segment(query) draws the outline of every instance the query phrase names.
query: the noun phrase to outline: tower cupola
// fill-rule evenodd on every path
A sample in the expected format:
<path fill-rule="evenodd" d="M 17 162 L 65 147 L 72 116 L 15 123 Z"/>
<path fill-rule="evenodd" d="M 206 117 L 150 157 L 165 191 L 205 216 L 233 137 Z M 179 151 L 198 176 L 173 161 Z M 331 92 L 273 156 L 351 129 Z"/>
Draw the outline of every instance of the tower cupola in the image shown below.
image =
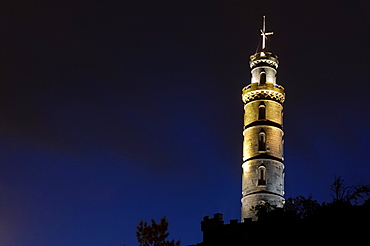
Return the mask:
<path fill-rule="evenodd" d="M 276 84 L 276 77 L 278 65 L 278 57 L 270 52 L 264 51 L 262 51 L 250 56 L 250 62 L 249 62 L 251 70 L 252 77 L 251 79 L 251 83 L 265 84 L 265 82 L 271 82 L 275 84 Z"/>

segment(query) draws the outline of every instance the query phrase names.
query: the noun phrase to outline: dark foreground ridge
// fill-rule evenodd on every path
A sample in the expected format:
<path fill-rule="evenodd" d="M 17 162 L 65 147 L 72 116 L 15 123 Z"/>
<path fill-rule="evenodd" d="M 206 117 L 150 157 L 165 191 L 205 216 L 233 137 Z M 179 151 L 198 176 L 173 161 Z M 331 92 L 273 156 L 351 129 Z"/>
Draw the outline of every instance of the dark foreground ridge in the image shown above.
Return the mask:
<path fill-rule="evenodd" d="M 229 245 L 231 246 L 265 244 L 275 243 L 292 245 L 300 244 L 318 244 L 341 245 L 346 242 L 353 246 L 356 243 L 363 243 L 369 232 L 370 210 L 370 200 L 366 200 L 362 205 L 353 205 L 349 203 L 340 201 L 320 205 L 317 203 L 312 203 L 307 207 L 302 210 L 301 208 L 290 210 L 290 208 L 285 209 L 281 208 L 274 209 L 267 212 L 263 210 L 256 222 L 249 219 L 244 219 L 241 223 L 237 220 L 230 220 L 230 224 L 226 224 L 223 220 L 223 215 L 219 213 L 214 214 L 213 219 L 206 215 L 201 223 L 201 229 L 203 233 L 203 242 L 193 245 L 194 246 L 214 246 Z M 316 201 L 307 199 L 305 202 L 310 201 Z"/>

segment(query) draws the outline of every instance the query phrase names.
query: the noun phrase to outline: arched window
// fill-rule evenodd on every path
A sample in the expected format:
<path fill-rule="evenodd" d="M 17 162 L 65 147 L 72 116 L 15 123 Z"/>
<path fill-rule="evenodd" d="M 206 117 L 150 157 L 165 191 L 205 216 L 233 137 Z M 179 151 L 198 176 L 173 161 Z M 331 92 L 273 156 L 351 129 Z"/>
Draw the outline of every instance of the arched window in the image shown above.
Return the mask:
<path fill-rule="evenodd" d="M 262 166 L 258 167 L 258 185 L 266 185 L 266 170 L 265 166 Z"/>
<path fill-rule="evenodd" d="M 260 79 L 259 84 L 261 85 L 265 85 L 266 83 L 266 74 L 263 70 L 260 74 Z"/>
<path fill-rule="evenodd" d="M 266 133 L 262 130 L 261 130 L 258 135 L 258 151 L 266 151 Z"/>
<path fill-rule="evenodd" d="M 266 119 L 266 107 L 264 102 L 262 102 L 259 104 L 258 119 L 258 120 L 262 120 Z"/>

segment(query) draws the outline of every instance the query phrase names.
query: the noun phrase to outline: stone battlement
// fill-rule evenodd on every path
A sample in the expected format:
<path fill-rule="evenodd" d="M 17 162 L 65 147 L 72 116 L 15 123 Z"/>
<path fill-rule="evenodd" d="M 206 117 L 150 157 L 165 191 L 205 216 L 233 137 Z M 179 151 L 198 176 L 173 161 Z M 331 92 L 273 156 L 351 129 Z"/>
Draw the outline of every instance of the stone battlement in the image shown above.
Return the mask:
<path fill-rule="evenodd" d="M 266 82 L 265 84 L 261 85 L 257 83 L 252 83 L 242 89 L 242 99 L 244 103 L 247 103 L 254 100 L 264 99 L 273 100 L 278 102 L 282 104 L 285 100 L 285 96 L 284 87 L 270 82 Z"/>
<path fill-rule="evenodd" d="M 223 245 L 240 245 L 240 242 L 247 242 L 251 240 L 255 237 L 256 232 L 262 229 L 260 225 L 261 223 L 257 221 L 252 221 L 252 218 L 248 218 L 244 219 L 243 223 L 239 223 L 238 219 L 230 220 L 230 224 L 225 224 L 223 220 L 223 214 L 217 212 L 212 219 L 210 216 L 205 216 L 201 222 L 201 229 L 203 233 L 203 241 L 204 242 L 189 246 L 216 245 L 214 246 Z"/>
<path fill-rule="evenodd" d="M 254 54 L 250 56 L 250 68 L 252 69 L 256 67 L 257 66 L 266 65 L 272 67 L 276 69 L 278 68 L 278 57 L 270 52 L 263 51 L 265 52 L 259 52 Z"/>

